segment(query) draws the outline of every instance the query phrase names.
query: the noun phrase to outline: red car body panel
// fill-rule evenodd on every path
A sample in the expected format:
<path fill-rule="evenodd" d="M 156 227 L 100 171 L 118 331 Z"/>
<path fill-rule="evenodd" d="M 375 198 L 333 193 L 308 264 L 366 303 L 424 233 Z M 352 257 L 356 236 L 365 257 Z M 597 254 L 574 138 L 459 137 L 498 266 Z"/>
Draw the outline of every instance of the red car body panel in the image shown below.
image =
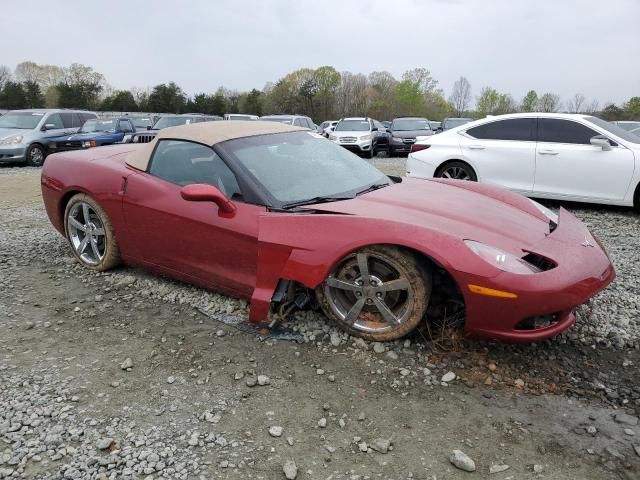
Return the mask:
<path fill-rule="evenodd" d="M 319 286 L 344 255 L 365 246 L 376 244 L 398 245 L 426 255 L 450 273 L 465 298 L 465 330 L 472 336 L 509 341 L 533 341 L 547 338 L 567 329 L 575 321 L 571 310 L 604 288 L 616 277 L 608 256 L 582 223 L 562 209 L 558 226 L 551 233 L 548 219 L 524 197 L 486 185 L 468 182 L 405 179 L 400 183 L 348 200 L 309 206 L 309 212 L 270 212 L 266 207 L 235 202 L 237 210 L 231 219 L 220 215 L 214 203 L 185 201 L 180 194 L 180 187 L 125 165 L 124 158 L 137 145 L 124 145 L 64 153 L 49 156 L 42 172 L 42 191 L 47 212 L 54 226 L 64 235 L 63 211 L 67 200 L 76 192 L 86 192 L 107 211 L 125 263 L 250 300 L 250 320 L 266 320 L 276 286 L 281 279 L 293 280 L 311 288 Z M 482 242 L 519 256 L 532 252 L 557 262 L 557 267 L 531 276 L 507 273 L 482 260 L 463 243 L 464 238 Z M 525 318 L 555 313 L 558 321 L 551 326 L 527 331 L 515 328 Z M 470 292 L 468 284 L 514 293 L 518 298 L 499 298 Z"/>

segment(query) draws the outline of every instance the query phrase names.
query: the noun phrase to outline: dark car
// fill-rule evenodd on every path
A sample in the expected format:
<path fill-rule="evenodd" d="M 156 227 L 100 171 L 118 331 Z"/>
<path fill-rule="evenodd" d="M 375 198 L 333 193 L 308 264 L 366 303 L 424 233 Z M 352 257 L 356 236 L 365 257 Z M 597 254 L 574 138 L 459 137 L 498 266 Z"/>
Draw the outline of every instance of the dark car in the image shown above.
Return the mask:
<path fill-rule="evenodd" d="M 132 140 L 133 143 L 147 143 L 152 141 L 160 130 L 170 127 L 202 122 L 215 121 L 220 121 L 224 119 L 221 116 L 197 114 L 178 114 L 174 115 L 162 115 L 151 128 L 147 127 L 147 131 L 142 131 L 135 134 Z"/>
<path fill-rule="evenodd" d="M 445 131 L 465 124 L 473 121 L 473 118 L 445 118 L 442 122 L 440 126 L 439 131 Z"/>
<path fill-rule="evenodd" d="M 101 119 L 93 119 L 87 120 L 76 134 L 49 138 L 47 145 L 49 153 L 53 153 L 62 151 L 83 149 L 108 145 L 131 142 L 133 135 L 136 131 L 134 125 L 128 117 L 121 118 Z"/>
<path fill-rule="evenodd" d="M 399 154 L 408 154 L 410 151 L 418 136 L 428 136 L 434 133 L 431 129 L 431 125 L 428 119 L 420 117 L 400 117 L 393 120 L 390 126 L 387 130 L 390 136 L 388 150 L 388 155 L 393 156 Z"/>

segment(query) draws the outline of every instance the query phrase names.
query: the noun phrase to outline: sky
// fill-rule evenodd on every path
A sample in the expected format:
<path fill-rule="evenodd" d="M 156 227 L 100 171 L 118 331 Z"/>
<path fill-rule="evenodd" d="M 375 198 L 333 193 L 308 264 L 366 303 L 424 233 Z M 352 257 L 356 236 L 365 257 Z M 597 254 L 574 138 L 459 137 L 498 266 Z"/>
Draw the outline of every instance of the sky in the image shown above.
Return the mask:
<path fill-rule="evenodd" d="M 173 80 L 189 94 L 214 92 L 219 86 L 240 90 L 260 89 L 298 68 L 330 65 L 341 71 L 366 74 L 386 69 L 399 79 L 403 72 L 414 67 L 426 67 L 448 96 L 457 77 L 464 76 L 471 82 L 474 99 L 486 85 L 521 99 L 528 90 L 557 93 L 565 100 L 576 93 L 583 93 L 589 100 L 620 103 L 640 93 L 640 0 L 179 0 L 111 0 L 107 2 L 66 0 L 2 0 L 0 23 L 0 63 L 13 68 L 22 61 L 65 66 L 75 62 L 91 65 L 116 89 L 148 87 Z"/>

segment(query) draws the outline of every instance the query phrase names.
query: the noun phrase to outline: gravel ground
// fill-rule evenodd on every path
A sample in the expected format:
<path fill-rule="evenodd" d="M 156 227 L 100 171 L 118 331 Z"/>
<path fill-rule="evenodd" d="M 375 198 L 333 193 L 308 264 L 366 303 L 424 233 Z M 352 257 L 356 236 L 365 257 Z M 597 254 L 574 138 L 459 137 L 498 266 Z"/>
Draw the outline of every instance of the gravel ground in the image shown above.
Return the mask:
<path fill-rule="evenodd" d="M 640 386 L 638 381 L 640 314 L 638 215 L 624 209 L 565 204 L 587 223 L 608 249 L 619 275 L 615 283 L 588 305 L 579 308 L 577 325 L 565 335 L 530 347 L 465 342 L 455 348 L 438 348 L 417 335 L 391 344 L 373 344 L 347 336 L 315 312 L 298 312 L 289 326 L 304 335 L 304 344 L 267 340 L 237 330 L 197 311 L 242 318 L 247 303 L 126 268 L 103 274 L 92 273 L 77 265 L 64 241 L 49 224 L 39 198 L 39 169 L 0 167 L 0 478 L 71 479 L 203 478 L 408 479 L 459 478 L 640 479 Z M 388 173 L 402 174 L 404 160 L 379 158 L 373 162 Z M 474 463 L 475 473 L 462 472 Z"/>

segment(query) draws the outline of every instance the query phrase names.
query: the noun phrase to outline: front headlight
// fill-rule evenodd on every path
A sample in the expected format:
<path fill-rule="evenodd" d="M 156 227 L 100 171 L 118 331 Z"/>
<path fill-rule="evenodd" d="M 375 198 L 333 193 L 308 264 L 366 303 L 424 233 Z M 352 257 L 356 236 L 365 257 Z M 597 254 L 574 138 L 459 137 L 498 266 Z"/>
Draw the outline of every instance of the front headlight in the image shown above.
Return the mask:
<path fill-rule="evenodd" d="M 529 199 L 532 204 L 551 221 L 557 225 L 559 219 L 558 215 L 543 205 L 533 200 Z"/>
<path fill-rule="evenodd" d="M 97 146 L 95 140 L 90 140 L 92 141 L 83 141 L 82 143 L 82 147 L 85 148 L 89 148 Z"/>
<path fill-rule="evenodd" d="M 8 137 L 1 140 L 0 141 L 0 145 L 13 145 L 22 143 L 23 137 L 24 139 L 23 135 L 13 135 Z"/>
<path fill-rule="evenodd" d="M 371 140 L 372 136 L 370 135 L 364 135 L 359 138 L 360 141 L 366 141 Z"/>
<path fill-rule="evenodd" d="M 539 268 L 514 255 L 503 251 L 497 248 L 486 245 L 482 243 L 471 240 L 465 240 L 464 242 L 470 250 L 495 267 L 506 272 L 517 274 L 529 274 L 541 272 Z"/>
<path fill-rule="evenodd" d="M 403 143 L 403 139 L 399 137 L 392 137 L 392 140 L 399 143 Z"/>

